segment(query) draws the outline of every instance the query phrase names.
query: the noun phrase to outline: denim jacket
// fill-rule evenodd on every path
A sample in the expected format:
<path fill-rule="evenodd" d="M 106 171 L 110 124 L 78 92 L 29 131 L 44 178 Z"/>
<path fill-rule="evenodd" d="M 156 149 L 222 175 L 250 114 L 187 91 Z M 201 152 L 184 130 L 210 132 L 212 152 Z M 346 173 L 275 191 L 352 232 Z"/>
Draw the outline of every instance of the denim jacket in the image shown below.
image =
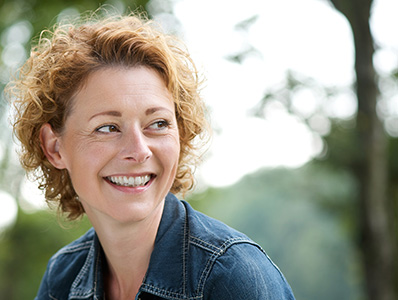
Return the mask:
<path fill-rule="evenodd" d="M 196 211 L 187 203 L 179 200 L 174 195 L 170 194 L 166 197 L 165 205 L 155 242 L 155 246 L 150 261 L 147 273 L 137 295 L 136 299 L 203 300 L 211 299 L 216 300 L 275 300 L 294 299 L 291 289 L 280 271 L 261 248 L 246 236 L 222 223 Z M 50 259 L 37 296 L 35 300 L 49 300 L 86 299 L 101 300 L 105 299 L 102 275 L 103 264 L 105 260 L 104 255 L 95 231 L 91 229 L 83 236 L 60 250 Z"/>

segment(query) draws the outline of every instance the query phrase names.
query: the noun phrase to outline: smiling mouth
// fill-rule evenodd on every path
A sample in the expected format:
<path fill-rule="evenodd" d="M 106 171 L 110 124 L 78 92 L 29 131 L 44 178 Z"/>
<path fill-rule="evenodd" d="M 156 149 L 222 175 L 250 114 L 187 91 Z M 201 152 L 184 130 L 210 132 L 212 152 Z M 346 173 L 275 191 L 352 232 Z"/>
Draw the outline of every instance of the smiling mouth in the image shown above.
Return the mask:
<path fill-rule="evenodd" d="M 106 177 L 107 180 L 113 184 L 118 185 L 116 186 L 131 187 L 141 187 L 147 185 L 152 178 L 154 176 L 150 175 L 145 175 L 143 176 L 130 177 L 126 176 L 112 176 Z"/>

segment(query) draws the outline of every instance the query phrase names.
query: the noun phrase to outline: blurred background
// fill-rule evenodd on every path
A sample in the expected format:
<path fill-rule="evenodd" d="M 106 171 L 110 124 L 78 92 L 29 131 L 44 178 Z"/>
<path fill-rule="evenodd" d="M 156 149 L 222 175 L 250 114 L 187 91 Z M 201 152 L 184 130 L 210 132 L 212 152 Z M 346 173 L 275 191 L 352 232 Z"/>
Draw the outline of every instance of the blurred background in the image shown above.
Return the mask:
<path fill-rule="evenodd" d="M 213 141 L 197 174 L 197 189 L 187 198 L 195 208 L 242 231 L 261 244 L 287 277 L 298 300 L 338 299 L 371 300 L 398 300 L 398 262 L 396 258 L 398 242 L 398 26 L 397 0 L 245 0 L 149 0 L 125 1 L 71 0 L 0 0 L 0 89 L 4 88 L 13 73 L 28 57 L 30 47 L 40 32 L 58 21 L 98 8 L 100 3 L 109 5 L 108 13 L 124 13 L 138 9 L 145 10 L 169 32 L 180 36 L 187 44 L 196 63 L 207 79 L 202 95 L 208 105 L 214 133 Z M 48 210 L 36 186 L 26 178 L 18 163 L 17 146 L 12 138 L 9 122 L 9 108 L 2 94 L 0 106 L 0 193 L 0 299 L 9 300 L 34 299 L 49 257 L 61 247 L 84 233 L 90 226 L 86 219 L 72 224 L 59 219 L 54 211 Z"/>

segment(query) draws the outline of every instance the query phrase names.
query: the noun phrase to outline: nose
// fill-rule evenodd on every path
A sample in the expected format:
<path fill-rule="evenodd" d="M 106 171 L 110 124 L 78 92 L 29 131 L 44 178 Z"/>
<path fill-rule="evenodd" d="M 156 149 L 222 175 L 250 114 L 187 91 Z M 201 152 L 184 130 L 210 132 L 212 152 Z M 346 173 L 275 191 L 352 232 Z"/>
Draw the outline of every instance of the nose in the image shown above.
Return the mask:
<path fill-rule="evenodd" d="M 126 134 L 123 137 L 123 143 L 121 151 L 122 158 L 127 160 L 132 161 L 139 163 L 143 163 L 149 159 L 153 155 L 149 145 L 147 138 L 139 129 L 135 129 Z"/>

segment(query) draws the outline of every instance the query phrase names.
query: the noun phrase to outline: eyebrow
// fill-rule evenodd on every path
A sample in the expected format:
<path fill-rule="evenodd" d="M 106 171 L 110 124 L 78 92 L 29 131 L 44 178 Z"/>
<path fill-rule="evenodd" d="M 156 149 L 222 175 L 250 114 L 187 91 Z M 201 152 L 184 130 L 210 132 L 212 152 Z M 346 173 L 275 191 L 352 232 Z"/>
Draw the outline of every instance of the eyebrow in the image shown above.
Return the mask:
<path fill-rule="evenodd" d="M 117 111 L 104 111 L 106 112 L 102 112 L 92 115 L 89 120 L 91 120 L 96 117 L 104 115 L 107 116 L 111 116 L 120 117 L 122 116 L 121 112 Z"/>
<path fill-rule="evenodd" d="M 173 113 L 172 111 L 167 108 L 159 106 L 159 107 L 148 108 L 145 112 L 145 113 L 147 116 L 155 113 L 158 111 L 162 111 L 163 110 L 167 111 L 171 113 Z"/>

